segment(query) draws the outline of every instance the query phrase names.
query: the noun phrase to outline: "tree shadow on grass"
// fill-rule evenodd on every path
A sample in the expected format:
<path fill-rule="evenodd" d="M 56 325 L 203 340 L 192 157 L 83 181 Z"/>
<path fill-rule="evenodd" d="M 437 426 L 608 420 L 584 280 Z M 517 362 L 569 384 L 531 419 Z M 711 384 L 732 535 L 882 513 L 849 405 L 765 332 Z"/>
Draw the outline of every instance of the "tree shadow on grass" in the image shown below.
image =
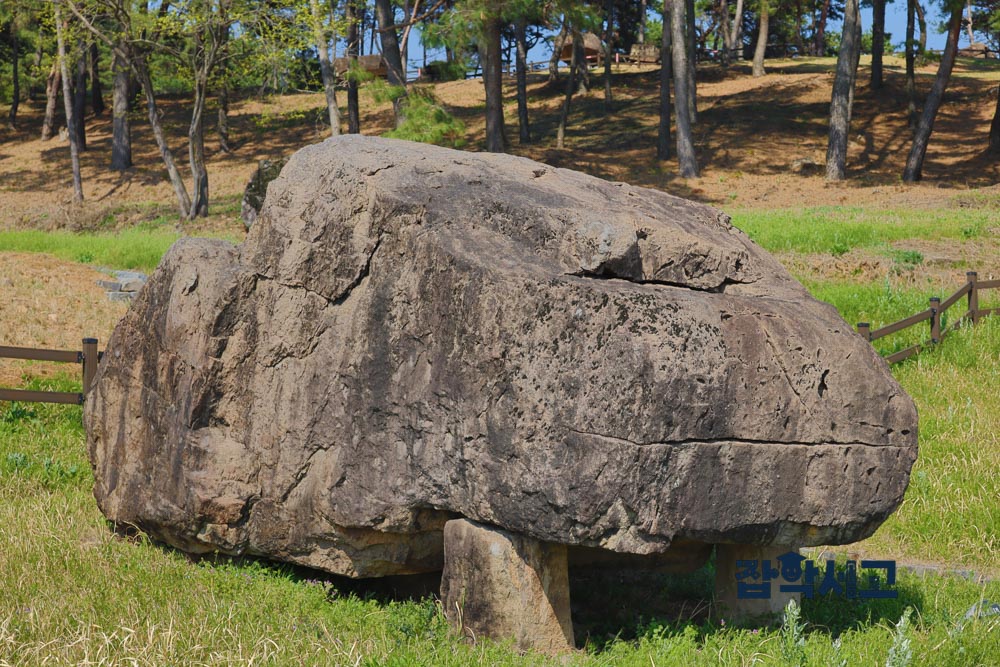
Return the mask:
<path fill-rule="evenodd" d="M 712 607 L 715 573 L 712 561 L 693 573 L 679 574 L 630 568 L 582 567 L 570 569 L 570 595 L 573 624 L 577 647 L 600 653 L 620 641 L 634 641 L 653 636 L 660 639 L 692 634 L 700 644 L 708 637 L 737 627 L 777 629 L 782 617 L 743 623 L 720 617 Z M 219 554 L 191 555 L 154 541 L 132 528 L 119 526 L 114 531 L 122 538 L 151 545 L 167 553 L 184 555 L 191 562 L 205 565 L 252 567 L 276 577 L 324 587 L 330 599 L 352 597 L 386 606 L 402 602 L 412 602 L 428 609 L 438 609 L 441 572 L 356 579 L 335 575 L 301 566 L 248 556 L 230 556 Z M 903 579 L 892 587 L 882 586 L 897 591 L 897 597 L 885 599 L 852 599 L 832 594 L 803 599 L 801 620 L 807 633 L 821 633 L 835 639 L 846 631 L 896 624 L 908 607 L 922 615 L 925 601 L 916 581 Z M 843 572 L 844 564 L 839 564 L 837 572 Z"/>
<path fill-rule="evenodd" d="M 642 637 L 652 627 L 664 627 L 679 634 L 689 625 L 709 627 L 711 619 L 710 603 L 714 579 L 714 567 L 706 566 L 690 574 L 669 574 L 646 570 L 614 570 L 589 568 L 570 571 L 570 596 L 574 629 L 577 645 L 601 650 L 618 640 L 631 641 Z"/>
<path fill-rule="evenodd" d="M 245 555 L 236 556 L 219 553 L 196 554 L 183 551 L 158 540 L 131 524 L 116 524 L 109 521 L 108 525 L 116 537 L 136 545 L 146 545 L 172 556 L 181 556 L 192 563 L 207 566 L 253 567 L 277 577 L 304 583 L 321 584 L 326 587 L 331 598 L 353 596 L 363 600 L 370 600 L 383 604 L 406 601 L 418 601 L 437 596 L 440 590 L 441 572 L 354 579 L 299 565 L 271 560 L 261 557 Z"/>
<path fill-rule="evenodd" d="M 712 562 L 691 574 L 678 574 L 633 570 L 611 571 L 606 570 L 570 571 L 570 581 L 574 628 L 578 645 L 603 650 L 616 641 L 635 641 L 654 632 L 658 637 L 680 636 L 694 626 L 699 640 L 732 627 L 758 628 L 780 626 L 781 618 L 743 623 L 720 617 L 712 607 L 715 572 Z M 806 632 L 820 632 L 836 638 L 846 631 L 878 625 L 894 625 L 909 606 L 920 614 L 924 607 L 924 594 L 914 583 L 905 580 L 890 587 L 881 581 L 881 586 L 897 592 L 897 598 L 879 599 L 849 599 L 842 595 L 829 594 L 802 599 L 802 620 L 806 625 Z M 837 569 L 842 573 L 844 565 L 840 564 Z"/>
<path fill-rule="evenodd" d="M 865 626 L 895 624 L 909 606 L 919 613 L 924 609 L 924 597 L 922 591 L 911 583 L 898 582 L 893 588 L 897 593 L 897 597 L 881 599 L 850 599 L 840 595 L 829 594 L 802 600 L 803 618 L 809 625 L 809 629 L 827 632 L 834 638 L 849 630 L 856 630 Z"/>

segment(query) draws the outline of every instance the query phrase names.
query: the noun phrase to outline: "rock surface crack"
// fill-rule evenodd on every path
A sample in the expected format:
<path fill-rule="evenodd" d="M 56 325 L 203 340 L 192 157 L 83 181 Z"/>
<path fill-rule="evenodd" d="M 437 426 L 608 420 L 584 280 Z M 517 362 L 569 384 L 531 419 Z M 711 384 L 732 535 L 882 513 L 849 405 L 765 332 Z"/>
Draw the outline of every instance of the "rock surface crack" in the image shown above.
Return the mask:
<path fill-rule="evenodd" d="M 757 280 L 737 280 L 727 277 L 719 285 L 711 287 L 700 287 L 689 284 L 658 279 L 639 279 L 614 275 L 600 274 L 581 270 L 581 271 L 565 273 L 567 276 L 590 279 L 627 282 L 631 284 L 658 285 L 705 293 L 723 294 L 728 286 L 736 284 L 749 284 Z"/>
<path fill-rule="evenodd" d="M 732 444 L 741 445 L 764 445 L 835 446 L 885 447 L 890 445 L 879 445 L 858 441 L 825 441 L 819 442 L 762 440 L 734 437 L 706 438 L 696 438 L 667 441 L 660 441 L 642 442 L 595 432 L 585 431 L 567 427 L 567 431 L 579 435 L 594 437 L 640 447 L 653 446 L 677 446 L 700 445 Z"/>

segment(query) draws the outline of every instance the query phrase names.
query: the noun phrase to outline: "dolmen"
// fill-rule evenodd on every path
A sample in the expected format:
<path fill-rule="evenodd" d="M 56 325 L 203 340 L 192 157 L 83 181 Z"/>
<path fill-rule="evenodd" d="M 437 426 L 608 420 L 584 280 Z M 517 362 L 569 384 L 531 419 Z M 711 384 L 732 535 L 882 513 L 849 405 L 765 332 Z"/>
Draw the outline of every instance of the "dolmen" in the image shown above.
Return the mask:
<path fill-rule="evenodd" d="M 301 149 L 269 186 L 258 221 L 239 246 L 220 240 L 184 238 L 172 247 L 114 332 L 86 403 L 85 416 L 97 504 L 109 519 L 186 552 L 259 556 L 356 578 L 443 571 L 442 602 L 447 615 L 475 634 L 512 638 L 522 647 L 554 652 L 574 646 L 566 571 L 580 564 L 693 570 L 716 552 L 717 605 L 735 615 L 774 611 L 789 597 L 746 601 L 734 593 L 736 560 L 766 558 L 805 546 L 851 543 L 870 535 L 901 502 L 917 452 L 917 411 L 871 346 L 717 210 L 669 195 L 505 155 L 469 153 L 395 140 L 348 135 Z"/>

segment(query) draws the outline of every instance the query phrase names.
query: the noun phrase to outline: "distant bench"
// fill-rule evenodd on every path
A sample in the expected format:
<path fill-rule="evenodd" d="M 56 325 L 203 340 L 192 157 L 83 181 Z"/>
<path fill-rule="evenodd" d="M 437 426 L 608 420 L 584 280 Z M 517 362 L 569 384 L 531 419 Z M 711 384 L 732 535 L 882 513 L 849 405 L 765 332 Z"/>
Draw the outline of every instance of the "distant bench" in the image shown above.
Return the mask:
<path fill-rule="evenodd" d="M 660 64 L 661 60 L 661 53 L 660 49 L 657 45 L 649 43 L 637 44 L 632 45 L 630 52 L 624 59 L 628 62 L 638 64 Z"/>
<path fill-rule="evenodd" d="M 985 59 L 995 59 L 1000 57 L 1000 53 L 995 51 L 991 51 L 987 45 L 982 43 L 974 43 L 966 47 L 958 50 L 957 55 L 963 57 Z"/>

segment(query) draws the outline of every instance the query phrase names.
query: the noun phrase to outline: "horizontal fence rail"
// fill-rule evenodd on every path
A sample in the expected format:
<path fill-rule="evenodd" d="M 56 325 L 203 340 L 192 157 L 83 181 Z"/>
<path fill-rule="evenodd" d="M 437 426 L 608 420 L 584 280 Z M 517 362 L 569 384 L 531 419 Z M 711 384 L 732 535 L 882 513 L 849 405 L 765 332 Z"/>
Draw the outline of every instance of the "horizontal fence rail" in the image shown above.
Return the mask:
<path fill-rule="evenodd" d="M 94 338 L 83 338 L 81 351 L 64 351 L 5 346 L 0 346 L 0 358 L 82 364 L 83 391 L 79 393 L 69 392 L 36 391 L 0 388 L 0 401 L 37 402 L 82 405 L 92 385 L 102 353 L 98 351 L 98 340 Z"/>
<path fill-rule="evenodd" d="M 985 316 L 1000 315 L 1000 308 L 983 309 L 979 307 L 979 295 L 981 291 L 1000 288 L 1000 280 L 979 281 L 976 272 L 967 272 L 967 283 L 943 301 L 938 297 L 930 297 L 929 308 L 914 315 L 872 331 L 870 323 L 862 322 L 857 324 L 858 333 L 871 342 L 919 324 L 929 320 L 930 339 L 923 342 L 885 356 L 886 361 L 891 364 L 904 360 L 918 353 L 927 347 L 941 342 L 947 333 L 957 329 L 967 323 L 975 325 Z M 942 329 L 941 323 L 943 313 L 960 301 L 963 297 L 967 297 L 967 309 L 950 327 Z"/>
<path fill-rule="evenodd" d="M 983 309 L 979 308 L 979 293 L 984 290 L 1000 288 L 1000 280 L 978 281 L 976 272 L 968 272 L 966 284 L 942 302 L 938 297 L 931 297 L 928 309 L 873 331 L 869 323 L 863 322 L 857 325 L 858 333 L 871 342 L 930 320 L 930 340 L 885 356 L 888 363 L 895 363 L 913 356 L 928 346 L 941 342 L 947 333 L 958 328 L 967 322 L 975 325 L 985 316 L 1000 315 L 1000 308 Z M 79 393 L 67 392 L 35 391 L 0 388 L 0 401 L 41 402 L 82 405 L 92 386 L 102 354 L 98 349 L 98 340 L 94 338 L 83 338 L 81 351 L 52 350 L 7 346 L 0 346 L 0 358 L 81 364 L 83 391 Z M 967 296 L 967 309 L 950 328 L 942 329 L 941 320 L 943 314 L 963 298 Z"/>

